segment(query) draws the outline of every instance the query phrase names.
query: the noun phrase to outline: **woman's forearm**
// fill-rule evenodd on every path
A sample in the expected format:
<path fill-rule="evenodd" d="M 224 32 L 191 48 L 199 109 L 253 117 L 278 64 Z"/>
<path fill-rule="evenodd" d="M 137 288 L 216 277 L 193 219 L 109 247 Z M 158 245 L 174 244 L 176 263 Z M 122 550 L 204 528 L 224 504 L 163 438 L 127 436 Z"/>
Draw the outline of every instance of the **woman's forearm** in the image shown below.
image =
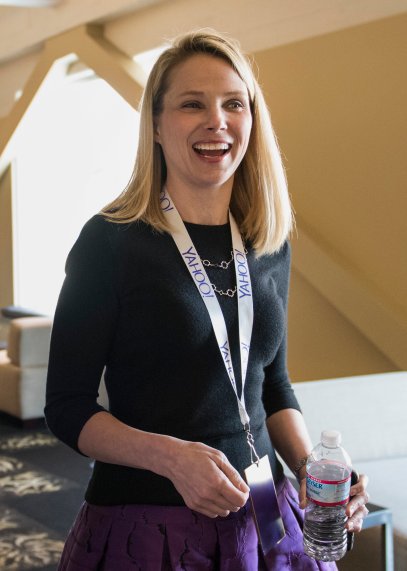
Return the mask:
<path fill-rule="evenodd" d="M 95 414 L 87 421 L 79 435 L 78 448 L 84 454 L 94 459 L 108 463 L 112 463 L 135 468 L 150 470 L 160 475 L 168 477 L 170 463 L 176 454 L 178 448 L 182 445 L 182 441 L 170 436 L 146 432 L 131 427 L 123 423 L 107 412 L 100 412 Z"/>
<path fill-rule="evenodd" d="M 312 444 L 302 415 L 298 410 L 292 409 L 284 409 L 275 413 L 267 418 L 267 426 L 270 438 L 275 449 L 280 455 L 289 468 L 293 471 L 296 467 L 301 459 L 309 455 L 312 449 Z M 300 475 L 305 475 L 305 465 L 300 471 Z"/>
<path fill-rule="evenodd" d="M 186 441 L 169 436 L 146 432 L 127 426 L 106 412 L 98 412 L 87 421 L 80 433 L 78 447 L 81 452 L 99 461 L 148 470 L 170 479 L 188 507 L 210 517 L 226 516 L 232 511 L 236 511 L 247 502 L 249 490 L 247 485 L 223 453 L 202 443 Z"/>

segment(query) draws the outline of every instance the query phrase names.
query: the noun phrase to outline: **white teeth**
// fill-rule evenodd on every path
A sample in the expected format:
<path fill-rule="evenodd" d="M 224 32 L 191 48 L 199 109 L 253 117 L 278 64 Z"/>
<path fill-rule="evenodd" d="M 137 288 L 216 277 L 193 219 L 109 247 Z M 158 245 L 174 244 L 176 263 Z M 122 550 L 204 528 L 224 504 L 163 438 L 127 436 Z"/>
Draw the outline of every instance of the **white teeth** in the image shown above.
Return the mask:
<path fill-rule="evenodd" d="M 230 146 L 226 143 L 200 143 L 202 144 L 197 144 L 193 145 L 194 148 L 200 150 L 208 150 L 212 151 L 213 150 L 228 150 Z"/>

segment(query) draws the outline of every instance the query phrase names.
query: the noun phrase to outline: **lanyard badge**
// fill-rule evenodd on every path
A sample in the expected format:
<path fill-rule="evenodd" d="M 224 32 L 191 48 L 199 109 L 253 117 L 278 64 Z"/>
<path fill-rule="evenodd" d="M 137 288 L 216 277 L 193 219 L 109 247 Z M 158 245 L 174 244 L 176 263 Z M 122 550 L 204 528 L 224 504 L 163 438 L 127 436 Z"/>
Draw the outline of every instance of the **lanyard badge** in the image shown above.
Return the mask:
<path fill-rule="evenodd" d="M 244 392 L 253 324 L 253 299 L 249 268 L 242 239 L 236 223 L 230 212 L 229 217 L 231 229 L 237 288 L 240 353 L 242 380 L 242 393 L 239 397 L 234 373 L 226 324 L 217 298 L 202 262 L 182 220 L 166 188 L 164 188 L 160 197 L 161 207 L 171 227 L 171 234 L 189 272 L 207 309 L 228 377 L 236 396 L 241 423 L 246 433 L 252 463 L 245 471 L 246 480 L 251 490 L 250 495 L 260 542 L 265 553 L 284 536 L 284 529 L 279 511 L 272 473 L 267 455 L 260 459 L 255 449 L 253 436 L 250 431 L 250 419 L 246 409 Z M 278 518 L 273 516 L 278 512 Z M 261 513 L 261 517 L 256 516 Z"/>

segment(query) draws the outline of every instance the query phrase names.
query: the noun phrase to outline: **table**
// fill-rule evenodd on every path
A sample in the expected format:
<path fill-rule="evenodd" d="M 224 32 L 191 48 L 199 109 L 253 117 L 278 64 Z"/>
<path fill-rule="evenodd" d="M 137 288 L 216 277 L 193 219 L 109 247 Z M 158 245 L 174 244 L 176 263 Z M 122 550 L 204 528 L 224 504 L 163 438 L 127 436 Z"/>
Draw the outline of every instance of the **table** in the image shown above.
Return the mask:
<path fill-rule="evenodd" d="M 382 535 L 382 547 L 381 551 L 382 555 L 382 567 L 384 571 L 394 571 L 394 559 L 393 536 L 393 528 L 392 513 L 390 509 L 369 502 L 366 506 L 370 513 L 364 518 L 363 529 L 366 529 L 380 525 L 382 528 L 381 537 Z"/>

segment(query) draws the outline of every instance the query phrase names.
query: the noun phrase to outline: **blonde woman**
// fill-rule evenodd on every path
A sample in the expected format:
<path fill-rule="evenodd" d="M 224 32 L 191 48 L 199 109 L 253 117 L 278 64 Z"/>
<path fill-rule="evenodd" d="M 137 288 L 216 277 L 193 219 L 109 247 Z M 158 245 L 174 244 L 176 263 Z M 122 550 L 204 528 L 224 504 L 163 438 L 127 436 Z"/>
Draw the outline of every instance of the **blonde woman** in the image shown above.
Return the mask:
<path fill-rule="evenodd" d="M 141 106 L 140 142 L 133 176 L 126 190 L 85 226 L 68 257 L 65 280 L 55 316 L 48 376 L 46 416 L 50 429 L 72 448 L 96 460 L 84 503 L 67 540 L 59 569 L 69 571 L 84 569 L 161 571 L 194 570 L 323 569 L 336 569 L 333 563 L 323 564 L 307 557 L 302 549 L 301 512 L 296 493 L 285 476 L 276 455 L 277 450 L 301 481 L 301 503 L 305 502 L 303 461 L 312 447 L 286 370 L 286 315 L 290 257 L 288 239 L 293 221 L 282 163 L 263 96 L 249 64 L 235 42 L 214 32 L 202 31 L 180 36 L 159 58 L 150 75 Z M 258 458 L 270 465 L 286 536 L 262 556 L 244 474 L 249 465 L 256 468 Z M 364 476 L 352 489 L 347 528 L 360 529 L 367 501 Z M 99 382 L 104 368 L 110 410 L 96 404 Z"/>

